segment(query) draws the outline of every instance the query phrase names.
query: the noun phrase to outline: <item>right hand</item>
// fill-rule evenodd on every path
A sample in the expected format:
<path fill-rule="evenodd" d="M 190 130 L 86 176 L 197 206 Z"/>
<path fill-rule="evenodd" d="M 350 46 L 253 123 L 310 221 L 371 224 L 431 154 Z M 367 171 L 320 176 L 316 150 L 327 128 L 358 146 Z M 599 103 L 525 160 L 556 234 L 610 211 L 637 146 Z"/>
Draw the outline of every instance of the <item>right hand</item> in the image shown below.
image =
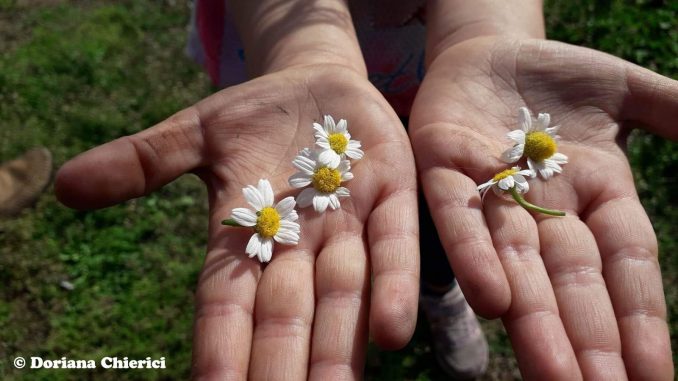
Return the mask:
<path fill-rule="evenodd" d="M 414 160 L 405 130 L 390 106 L 365 77 L 340 65 L 314 65 L 285 69 L 221 91 L 149 129 L 99 146 L 74 158 L 60 169 L 56 182 L 57 195 L 64 204 L 79 209 L 100 208 L 148 194 L 190 170 L 201 176 L 209 192 L 209 223 L 208 252 L 196 291 L 193 373 L 196 379 L 362 379 L 369 326 L 375 341 L 388 349 L 406 345 L 416 324 L 419 277 L 417 201 Z M 318 214 L 311 208 L 299 210 L 302 237 L 298 246 L 275 246 L 272 262 L 264 267 L 244 253 L 251 230 L 221 226 L 233 208 L 247 206 L 240 189 L 267 177 L 277 192 L 275 199 L 298 194 L 286 181 L 295 170 L 291 162 L 300 149 L 314 145 L 312 121 L 321 121 L 324 114 L 346 119 L 352 136 L 362 142 L 365 157 L 353 165 L 354 179 L 344 184 L 351 192 L 350 198 L 343 198 L 341 209 Z"/>

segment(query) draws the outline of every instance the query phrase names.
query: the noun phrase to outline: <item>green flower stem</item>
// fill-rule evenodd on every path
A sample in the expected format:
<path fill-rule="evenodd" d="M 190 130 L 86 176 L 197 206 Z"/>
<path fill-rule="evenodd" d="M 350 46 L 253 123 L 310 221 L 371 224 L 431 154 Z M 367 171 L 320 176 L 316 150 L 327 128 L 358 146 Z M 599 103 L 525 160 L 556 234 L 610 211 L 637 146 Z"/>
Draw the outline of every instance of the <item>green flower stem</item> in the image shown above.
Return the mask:
<path fill-rule="evenodd" d="M 242 227 L 242 225 L 238 224 L 234 219 L 230 218 L 222 221 L 221 224 L 224 225 L 236 227 Z"/>
<path fill-rule="evenodd" d="M 508 190 L 511 194 L 514 200 L 524 208 L 530 210 L 549 215 L 556 216 L 564 216 L 567 214 L 562 211 L 543 208 L 530 203 L 523 198 L 514 187 L 513 187 Z"/>

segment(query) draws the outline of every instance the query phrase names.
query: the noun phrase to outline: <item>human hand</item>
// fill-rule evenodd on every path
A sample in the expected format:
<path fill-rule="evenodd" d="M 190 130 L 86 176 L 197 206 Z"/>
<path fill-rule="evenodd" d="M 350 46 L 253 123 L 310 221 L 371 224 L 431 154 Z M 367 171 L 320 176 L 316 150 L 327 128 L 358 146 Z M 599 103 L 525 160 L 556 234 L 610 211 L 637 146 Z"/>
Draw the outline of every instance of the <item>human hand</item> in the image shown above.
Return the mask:
<path fill-rule="evenodd" d="M 655 234 L 637 196 L 623 145 L 630 128 L 641 125 L 652 132 L 673 139 L 678 138 L 678 83 L 599 51 L 540 40 L 487 37 L 471 39 L 447 46 L 432 60 L 416 100 L 410 122 L 410 135 L 422 184 L 432 215 L 458 281 L 474 310 L 487 317 L 501 316 L 511 339 L 522 374 L 528 380 L 624 379 L 673 380 L 672 360 Z M 559 151 L 570 157 L 562 172 L 549 180 L 532 179 L 526 198 L 537 205 L 567 211 L 565 218 L 531 214 L 514 202 L 489 195 L 482 202 L 476 187 L 510 165 L 499 160 L 502 152 L 513 145 L 505 133 L 517 128 L 517 110 L 524 105 L 534 113 L 550 112 L 553 125 L 561 125 Z"/>
<path fill-rule="evenodd" d="M 399 120 L 382 97 L 364 77 L 343 66 L 313 65 L 282 70 L 219 92 L 147 130 L 97 147 L 64 164 L 56 179 L 56 194 L 65 205 L 80 209 L 100 208 L 147 194 L 187 172 L 196 172 L 207 185 L 209 197 L 209 230 L 207 255 L 196 291 L 193 373 L 196 379 L 361 379 L 369 328 L 376 342 L 388 348 L 403 346 L 410 338 L 416 322 L 418 291 L 418 253 L 415 170 L 409 141 Z M 299 193 L 287 184 L 288 177 L 296 171 L 291 162 L 300 149 L 314 145 L 312 122 L 321 120 L 324 114 L 346 119 L 352 136 L 362 142 L 365 156 L 351 167 L 355 178 L 345 184 L 352 196 L 341 199 L 341 209 L 318 214 L 312 208 L 300 209 L 301 239 L 297 247 L 276 245 L 272 261 L 264 267 L 244 253 L 251 230 L 221 226 L 222 219 L 229 218 L 232 208 L 247 206 L 240 190 L 262 178 L 268 178 L 277 192 L 275 200 Z"/>

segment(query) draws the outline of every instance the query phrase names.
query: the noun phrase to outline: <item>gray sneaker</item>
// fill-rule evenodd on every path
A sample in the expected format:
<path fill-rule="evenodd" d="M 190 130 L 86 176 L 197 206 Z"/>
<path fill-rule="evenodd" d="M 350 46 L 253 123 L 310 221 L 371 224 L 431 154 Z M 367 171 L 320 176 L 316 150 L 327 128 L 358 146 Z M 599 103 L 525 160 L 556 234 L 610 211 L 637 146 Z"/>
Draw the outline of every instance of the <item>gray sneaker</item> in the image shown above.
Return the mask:
<path fill-rule="evenodd" d="M 438 362 L 442 369 L 455 380 L 472 380 L 484 374 L 487 368 L 489 357 L 488 345 L 475 314 L 466 301 L 459 287 L 455 281 L 453 288 L 442 296 L 422 293 L 420 299 L 420 304 L 427 318 L 430 327 L 435 355 Z"/>

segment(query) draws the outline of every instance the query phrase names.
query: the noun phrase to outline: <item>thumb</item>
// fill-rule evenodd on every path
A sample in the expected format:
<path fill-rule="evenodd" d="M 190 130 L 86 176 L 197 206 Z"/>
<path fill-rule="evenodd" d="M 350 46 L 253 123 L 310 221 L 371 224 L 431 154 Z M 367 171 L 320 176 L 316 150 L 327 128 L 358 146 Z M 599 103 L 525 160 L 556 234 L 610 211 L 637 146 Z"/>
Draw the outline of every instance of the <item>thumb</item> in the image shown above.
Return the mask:
<path fill-rule="evenodd" d="M 626 83 L 628 90 L 627 94 L 623 101 L 621 116 L 624 119 L 639 122 L 650 132 L 674 140 L 678 140 L 678 81 L 660 75 L 651 71 L 629 63 L 626 72 Z"/>
<path fill-rule="evenodd" d="M 55 181 L 55 190 L 58 200 L 67 206 L 78 209 L 89 209 L 105 207 L 147 194 L 170 182 L 186 172 L 204 164 L 204 142 L 201 130 L 200 115 L 196 107 L 192 107 L 182 111 L 153 127 L 133 135 L 120 138 L 87 151 L 77 156 L 63 165 L 58 172 Z"/>

